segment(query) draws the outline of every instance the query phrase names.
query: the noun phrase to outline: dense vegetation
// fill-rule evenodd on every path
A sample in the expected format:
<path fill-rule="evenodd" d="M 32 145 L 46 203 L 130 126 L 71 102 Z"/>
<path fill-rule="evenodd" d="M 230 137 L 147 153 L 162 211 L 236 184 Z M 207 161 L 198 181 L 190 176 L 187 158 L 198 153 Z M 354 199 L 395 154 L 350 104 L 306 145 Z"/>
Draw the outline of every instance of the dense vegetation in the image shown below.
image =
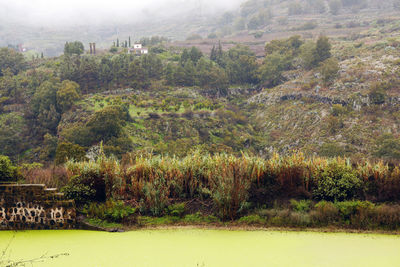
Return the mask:
<path fill-rule="evenodd" d="M 100 152 L 95 160 L 84 162 L 69 161 L 66 165 L 55 170 L 24 166 L 20 168 L 27 182 L 43 183 L 60 186 L 67 197 L 74 199 L 83 213 L 92 218 L 92 222 L 97 224 L 102 222 L 146 225 L 178 223 L 190 224 L 217 223 L 221 221 L 236 220 L 235 224 L 268 226 L 320 227 L 331 226 L 361 229 L 374 229 L 397 230 L 400 225 L 400 209 L 397 204 L 400 194 L 400 168 L 386 165 L 381 162 L 375 164 L 368 162 L 352 164 L 349 159 L 341 158 L 326 159 L 317 157 L 306 158 L 300 152 L 285 157 L 276 154 L 269 160 L 244 154 L 239 157 L 227 154 L 206 154 L 196 151 L 182 158 L 154 156 L 150 154 L 134 155 L 122 162 L 106 157 Z M 49 181 L 48 171 L 57 173 Z"/>
<path fill-rule="evenodd" d="M 169 39 L 157 36 L 142 38 L 141 42 L 149 48 L 149 54 L 138 56 L 130 50 L 131 42 L 118 39 L 110 49 L 98 51 L 97 55 L 89 54 L 81 41 L 65 42 L 63 55 L 52 58 L 29 57 L 10 48 L 0 48 L 0 156 L 0 182 L 14 180 L 43 183 L 62 188 L 67 196 L 76 200 L 83 213 L 100 223 L 105 221 L 121 223 L 194 222 L 204 223 L 234 220 L 238 223 L 262 225 L 323 226 L 332 225 L 359 228 L 399 228 L 400 171 L 398 165 L 400 158 L 400 101 L 400 41 L 398 15 L 392 8 L 398 8 L 398 1 L 381 4 L 375 17 L 378 1 L 357 0 L 301 1 L 264 1 L 252 0 L 245 2 L 237 12 L 225 13 L 212 27 L 207 40 L 194 31 L 185 43 L 171 43 Z"/>
<path fill-rule="evenodd" d="M 134 145 L 130 131 L 134 125 L 140 129 L 139 120 L 143 120 L 144 112 L 148 113 L 149 119 L 157 119 L 161 117 L 161 112 L 168 112 L 176 118 L 180 113 L 191 122 L 195 116 L 210 117 L 210 111 L 215 112 L 217 120 L 206 120 L 195 126 L 200 140 L 189 139 L 184 135 L 181 139 L 174 136 L 159 136 L 168 148 L 163 148 L 161 142 L 149 146 L 161 152 L 177 153 L 180 145 L 176 144 L 176 148 L 171 148 L 169 140 L 187 142 L 182 149 L 184 152 L 197 145 L 208 143 L 221 146 L 220 151 L 239 151 L 243 149 L 242 141 L 227 132 L 233 127 L 248 133 L 245 142 L 249 142 L 253 131 L 250 127 L 242 128 L 247 125 L 246 116 L 239 111 L 239 99 L 232 101 L 215 100 L 214 97 L 227 97 L 229 87 L 233 85 L 252 86 L 263 84 L 274 87 L 284 81 L 283 72 L 294 68 L 292 63 L 296 57 L 302 57 L 305 63 L 304 68 L 311 69 L 318 66 L 338 64 L 327 60 L 331 57 L 331 46 L 326 36 L 321 36 L 317 42 L 305 42 L 297 35 L 286 40 L 276 41 L 267 44 L 266 49 L 267 56 L 263 64 L 258 63 L 253 52 L 246 46 L 238 45 L 224 52 L 220 43 L 212 49 L 209 59 L 196 46 L 177 54 L 165 48 L 158 52 L 138 57 L 118 48 L 116 54 L 110 53 L 100 56 L 87 55 L 81 56 L 83 45 L 79 42 L 66 43 L 64 56 L 48 60 L 39 60 L 31 61 L 27 70 L 23 70 L 27 64 L 19 54 L 10 49 L 2 49 L 8 58 L 0 67 L 1 73 L 4 73 L 0 80 L 2 119 L 4 126 L 0 138 L 0 153 L 16 159 L 63 163 L 68 158 L 83 159 L 87 150 L 103 141 L 107 152 L 119 156 L 132 150 Z M 128 88 L 133 92 L 113 99 L 97 96 L 93 99 L 91 95 L 120 88 Z M 199 101 L 189 95 L 169 96 L 172 87 L 190 87 L 186 94 L 198 93 L 205 96 Z M 229 127 L 221 133 L 213 132 L 215 138 L 211 138 L 209 129 L 221 123 Z M 96 101 L 94 110 L 82 103 L 81 99 Z M 250 150 L 257 151 L 256 147 L 249 146 Z M 211 152 L 219 148 L 209 147 Z"/>

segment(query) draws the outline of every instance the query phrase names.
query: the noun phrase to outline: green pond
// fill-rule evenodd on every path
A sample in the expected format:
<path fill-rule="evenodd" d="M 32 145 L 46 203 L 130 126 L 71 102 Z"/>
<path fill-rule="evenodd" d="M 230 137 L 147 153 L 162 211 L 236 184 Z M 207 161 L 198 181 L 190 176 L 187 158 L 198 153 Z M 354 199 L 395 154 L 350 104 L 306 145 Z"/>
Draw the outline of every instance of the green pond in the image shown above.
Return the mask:
<path fill-rule="evenodd" d="M 268 266 L 347 266 L 351 267 L 360 266 L 388 266 L 393 267 L 400 266 L 400 236 L 367 234 L 259 231 L 202 230 L 197 229 L 183 229 L 179 230 L 144 230 L 121 233 L 70 230 L 64 231 L 29 231 L 17 232 L 13 238 L 14 232 L 0 232 L 0 255 L 9 242 L 10 246 L 4 258 L 15 260 L 36 258 L 44 254 L 49 256 L 61 253 L 70 254 L 33 264 L 33 266 L 70 266 L 77 267 L 128 266 L 199 267 Z"/>

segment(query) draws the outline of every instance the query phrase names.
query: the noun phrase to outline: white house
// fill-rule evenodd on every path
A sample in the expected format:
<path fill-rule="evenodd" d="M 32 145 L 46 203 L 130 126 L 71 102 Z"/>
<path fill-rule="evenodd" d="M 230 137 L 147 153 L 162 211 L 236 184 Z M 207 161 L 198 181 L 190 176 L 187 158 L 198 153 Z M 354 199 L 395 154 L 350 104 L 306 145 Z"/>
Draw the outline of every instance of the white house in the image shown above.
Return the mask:
<path fill-rule="evenodd" d="M 128 51 L 129 54 L 133 53 L 134 54 L 139 55 L 148 54 L 148 49 L 142 46 L 142 44 L 137 43 L 133 45 L 133 48 L 129 48 Z"/>

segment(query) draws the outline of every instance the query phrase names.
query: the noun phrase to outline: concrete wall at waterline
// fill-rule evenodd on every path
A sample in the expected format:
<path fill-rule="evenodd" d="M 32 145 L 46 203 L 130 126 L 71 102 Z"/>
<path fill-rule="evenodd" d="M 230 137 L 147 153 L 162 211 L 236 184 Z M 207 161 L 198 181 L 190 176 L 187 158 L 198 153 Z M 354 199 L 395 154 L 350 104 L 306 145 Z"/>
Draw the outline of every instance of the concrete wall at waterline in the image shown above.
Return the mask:
<path fill-rule="evenodd" d="M 76 213 L 74 201 L 65 199 L 62 193 L 58 193 L 56 189 L 49 189 L 44 185 L 7 184 L 0 184 L 0 230 L 17 230 L 40 229 L 70 229 L 76 227 Z"/>

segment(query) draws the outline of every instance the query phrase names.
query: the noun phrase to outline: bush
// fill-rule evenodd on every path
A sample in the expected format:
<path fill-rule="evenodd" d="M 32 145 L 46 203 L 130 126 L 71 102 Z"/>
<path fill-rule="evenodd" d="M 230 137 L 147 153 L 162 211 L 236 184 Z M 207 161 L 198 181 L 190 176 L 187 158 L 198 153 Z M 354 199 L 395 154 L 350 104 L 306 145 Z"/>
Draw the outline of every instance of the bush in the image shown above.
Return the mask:
<path fill-rule="evenodd" d="M 83 177 L 77 175 L 72 177 L 66 186 L 61 189 L 61 190 L 65 195 L 66 198 L 75 200 L 75 203 L 79 206 L 96 199 L 95 198 L 96 194 L 96 190 L 92 188 L 93 184 L 88 181 Z"/>
<path fill-rule="evenodd" d="M 17 180 L 17 167 L 14 166 L 8 156 L 0 155 L 0 182 L 10 181 L 14 181 Z"/>
<path fill-rule="evenodd" d="M 349 163 L 339 159 L 334 159 L 329 162 L 327 166 L 323 169 L 318 177 L 316 177 L 316 186 L 313 192 L 313 197 L 317 199 L 335 201 L 340 201 L 344 200 L 351 199 L 357 196 L 361 187 L 361 183 L 360 179 L 356 176 L 355 172 Z"/>
<path fill-rule="evenodd" d="M 294 211 L 306 213 L 306 212 L 310 211 L 311 207 L 311 201 L 309 200 L 302 200 L 298 201 L 293 199 L 291 200 L 290 201 L 291 207 Z"/>
<path fill-rule="evenodd" d="M 376 216 L 375 221 L 376 225 L 380 228 L 391 230 L 398 230 L 400 225 L 400 206 L 398 205 L 389 205 L 383 204 L 385 205 L 381 205 L 376 208 Z"/>
<path fill-rule="evenodd" d="M 55 160 L 56 164 L 62 164 L 72 159 L 73 160 L 81 161 L 85 159 L 85 154 L 86 156 L 85 150 L 84 148 L 76 144 L 71 143 L 67 142 L 62 142 L 57 145 Z"/>
<path fill-rule="evenodd" d="M 123 201 L 108 200 L 104 203 L 91 203 L 85 206 L 83 210 L 83 213 L 92 218 L 96 218 L 110 222 L 115 222 L 120 223 L 125 221 L 132 215 L 136 212 L 136 209 L 129 206 L 125 205 Z"/>
<path fill-rule="evenodd" d="M 171 205 L 166 208 L 166 213 L 169 215 L 173 216 L 182 217 L 184 215 L 185 209 L 185 203 L 179 203 Z"/>
<path fill-rule="evenodd" d="M 332 58 L 329 58 L 322 63 L 320 69 L 322 75 L 322 79 L 324 83 L 324 84 L 328 84 L 334 80 L 337 77 L 338 73 L 339 69 L 340 71 L 339 65 L 337 60 Z"/>
<path fill-rule="evenodd" d="M 266 220 L 258 215 L 247 215 L 249 216 L 244 216 L 239 219 L 238 222 L 239 224 L 252 225 L 264 225 L 266 224 Z"/>
<path fill-rule="evenodd" d="M 365 201 L 346 201 L 342 202 L 338 202 L 334 204 L 338 209 L 343 223 L 347 225 L 351 225 L 352 227 L 361 228 L 366 228 L 370 225 L 370 221 L 374 218 L 371 216 L 373 212 L 374 206 L 371 202 Z"/>
<path fill-rule="evenodd" d="M 321 226 L 334 223 L 338 218 L 339 214 L 339 210 L 338 209 L 332 202 L 322 201 L 315 205 L 315 211 L 312 211 L 311 214 L 313 220 L 316 224 Z"/>
<path fill-rule="evenodd" d="M 189 214 L 184 217 L 183 220 L 184 223 L 193 224 L 214 223 L 215 223 L 219 222 L 218 218 L 214 216 L 210 215 L 207 216 L 203 215 L 199 212 L 198 212 L 194 214 Z"/>

